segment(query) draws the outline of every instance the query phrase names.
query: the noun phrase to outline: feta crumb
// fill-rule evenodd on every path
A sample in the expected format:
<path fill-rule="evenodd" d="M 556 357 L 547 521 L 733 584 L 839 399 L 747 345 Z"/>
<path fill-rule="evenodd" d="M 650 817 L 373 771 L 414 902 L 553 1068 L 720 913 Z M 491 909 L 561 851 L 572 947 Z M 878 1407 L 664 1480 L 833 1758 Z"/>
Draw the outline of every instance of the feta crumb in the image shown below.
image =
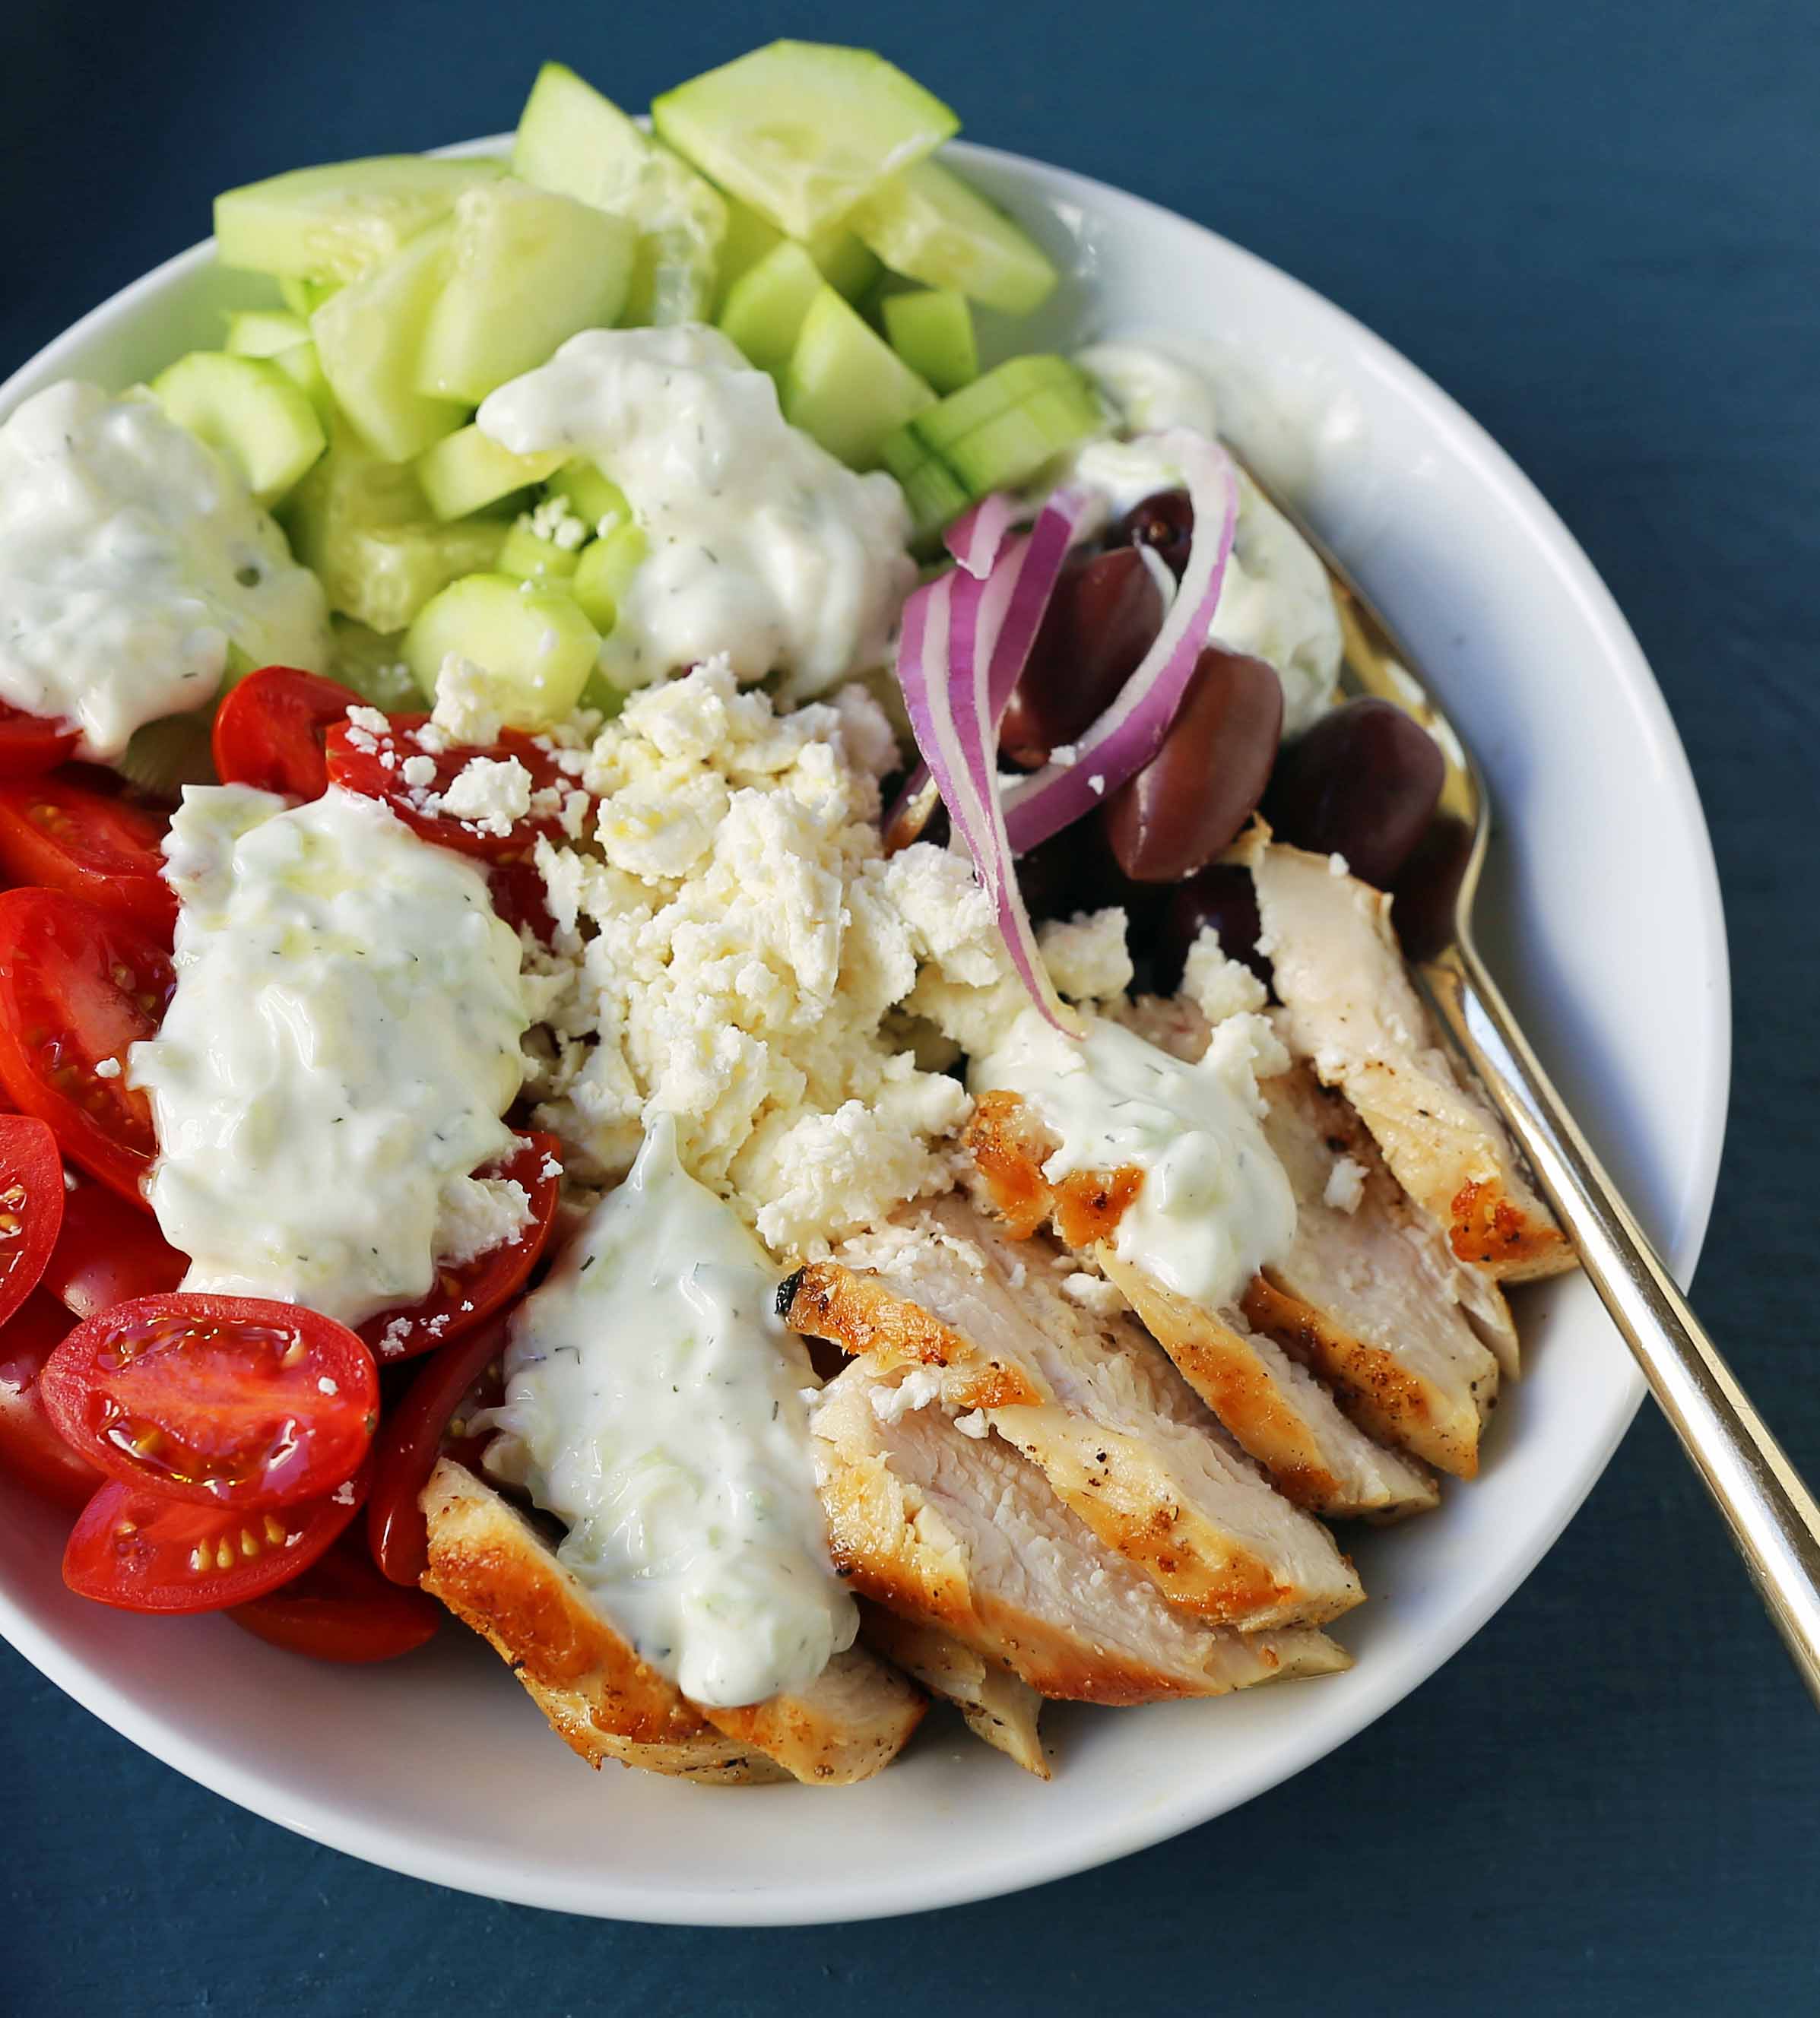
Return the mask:
<path fill-rule="evenodd" d="M 318 1391 L 326 1396 L 333 1397 L 339 1393 L 338 1383 L 331 1376 L 325 1375 L 319 1376 L 317 1383 Z"/>
<path fill-rule="evenodd" d="M 409 1318 L 396 1318 L 389 1322 L 382 1334 L 379 1344 L 379 1356 L 383 1358 L 396 1358 L 404 1352 L 409 1342 L 413 1326 Z"/>
<path fill-rule="evenodd" d="M 953 1426 L 961 1434 L 975 1440 L 984 1439 L 990 1433 L 990 1426 L 984 1410 L 977 1409 L 953 1419 Z"/>
<path fill-rule="evenodd" d="M 553 1155 L 547 1155 L 539 1170 L 539 1176 L 545 1180 L 560 1178 L 563 1174 L 563 1164 Z"/>
<path fill-rule="evenodd" d="M 1051 765 L 1058 768 L 1071 767 L 1078 759 L 1079 751 L 1077 744 L 1070 743 L 1055 747 L 1050 751 L 1049 761 Z"/>
<path fill-rule="evenodd" d="M 1091 790 L 1098 796 L 1103 796 L 1106 789 L 1105 776 L 1102 774 L 1091 774 L 1087 782 Z"/>
<path fill-rule="evenodd" d="M 353 727 L 376 738 L 390 735 L 391 722 L 383 712 L 367 705 L 354 705 L 346 711 L 347 719 Z"/>
<path fill-rule="evenodd" d="M 533 784 L 529 770 L 516 758 L 498 759 L 479 757 L 469 760 L 440 797 L 440 809 L 446 816 L 473 823 L 481 832 L 502 837 L 510 834 L 515 824 L 530 813 Z"/>
<path fill-rule="evenodd" d="M 123 1069 L 118 1058 L 105 1058 L 97 1061 L 93 1068 L 95 1076 L 104 1080 L 111 1080 L 119 1076 Z"/>
<path fill-rule="evenodd" d="M 457 652 L 446 655 L 436 677 L 434 702 L 429 725 L 453 742 L 476 747 L 489 746 L 498 742 L 502 725 L 488 674 L 483 667 Z M 421 730 L 418 737 L 420 747 L 440 754 L 437 747 L 425 740 Z"/>
<path fill-rule="evenodd" d="M 569 498 L 554 492 L 546 496 L 529 512 L 520 516 L 518 524 L 536 537 L 550 541 L 563 552 L 573 552 L 588 539 L 589 530 L 585 522 L 574 511 Z"/>
<path fill-rule="evenodd" d="M 1216 926 L 1204 926 L 1187 955 L 1180 993 L 1199 1009 L 1210 1025 L 1216 1026 L 1234 1014 L 1261 1012 L 1268 1000 L 1268 992 L 1256 975 L 1243 963 L 1226 956 Z"/>
<path fill-rule="evenodd" d="M 1349 1215 L 1356 1213 L 1363 1199 L 1366 1181 L 1369 1174 L 1366 1167 L 1348 1156 L 1338 1158 L 1331 1169 L 1322 1194 L 1325 1205 Z"/>
<path fill-rule="evenodd" d="M 331 1496 L 335 1503 L 342 1506 L 350 1506 L 356 1503 L 356 1495 L 353 1481 L 350 1479 L 336 1488 Z"/>
<path fill-rule="evenodd" d="M 939 1369 L 919 1366 L 911 1370 L 894 1387 L 875 1385 L 868 1391 L 870 1405 L 877 1419 L 884 1423 L 895 1423 L 906 1414 L 921 1409 L 938 1399 L 943 1383 Z"/>
<path fill-rule="evenodd" d="M 1125 1299 L 1114 1285 L 1102 1276 L 1077 1270 L 1065 1277 L 1061 1286 L 1066 1296 L 1090 1315 L 1103 1319 L 1119 1315 L 1126 1307 Z"/>
<path fill-rule="evenodd" d="M 401 768 L 401 776 L 407 787 L 419 790 L 433 786 L 437 775 L 437 767 L 434 759 L 428 755 L 418 754 L 406 758 Z"/>
<path fill-rule="evenodd" d="M 1350 873 L 1349 864 L 1344 855 L 1338 852 L 1330 852 L 1326 861 L 1330 874 L 1337 877 L 1344 877 Z"/>
<path fill-rule="evenodd" d="M 519 1239 L 530 1227 L 534 1217 L 525 1188 L 512 1180 L 461 1177 L 445 1186 L 440 1196 L 436 1232 L 436 1258 L 439 1264 L 455 1268 Z"/>

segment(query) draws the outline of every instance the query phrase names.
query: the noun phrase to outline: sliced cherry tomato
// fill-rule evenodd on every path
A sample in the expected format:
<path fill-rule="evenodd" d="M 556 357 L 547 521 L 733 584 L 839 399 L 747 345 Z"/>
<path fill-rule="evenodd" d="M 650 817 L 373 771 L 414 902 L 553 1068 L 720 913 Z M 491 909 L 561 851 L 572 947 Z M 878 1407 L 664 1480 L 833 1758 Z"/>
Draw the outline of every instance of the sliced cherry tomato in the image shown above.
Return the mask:
<path fill-rule="evenodd" d="M 497 1362 L 506 1344 L 504 1315 L 487 1328 L 446 1347 L 427 1361 L 400 1400 L 388 1411 L 374 1448 L 374 1484 L 367 1513 L 367 1537 L 372 1555 L 383 1575 L 396 1585 L 416 1586 L 428 1565 L 426 1525 L 418 1499 L 442 1452 L 476 1466 L 487 1438 L 469 1439 L 465 1423 L 476 1409 L 496 1404 L 502 1397 Z"/>
<path fill-rule="evenodd" d="M 139 1298 L 82 1322 L 46 1364 L 40 1384 L 45 1406 L 60 1435 L 100 1470 L 125 1483 L 184 1502 L 259 1510 L 309 1499 L 350 1475 L 366 1454 L 378 1417 L 377 1368 L 364 1344 L 336 1321 L 300 1306 L 262 1300 L 179 1293 Z"/>
<path fill-rule="evenodd" d="M 71 1328 L 69 1314 L 55 1299 L 40 1291 L 27 1297 L 0 1334 L 0 1474 L 18 1479 L 40 1495 L 73 1510 L 85 1506 L 102 1481 L 101 1474 L 64 1441 L 51 1423 L 38 1386 L 45 1362 Z"/>
<path fill-rule="evenodd" d="M 65 1209 L 66 1191 L 62 1161 L 54 1137 L 46 1123 L 31 1116 L 0 1113 L 0 1325 L 3 1325 L 40 1282 L 59 1237 Z"/>
<path fill-rule="evenodd" d="M 34 776 L 52 769 L 70 758 L 80 740 L 78 731 L 0 703 L 0 776 L 10 778 Z"/>
<path fill-rule="evenodd" d="M 524 1146 L 512 1156 L 476 1174 L 516 1181 L 525 1188 L 534 1217 L 530 1225 L 519 1239 L 483 1254 L 458 1267 L 440 1270 L 436 1284 L 418 1304 L 379 1314 L 358 1326 L 359 1335 L 385 1364 L 431 1351 L 479 1327 L 516 1294 L 539 1260 L 548 1242 L 558 1206 L 561 1170 L 558 1138 L 548 1134 L 526 1131 L 519 1137 Z"/>
<path fill-rule="evenodd" d="M 321 796 L 329 782 L 324 754 L 324 736 L 331 723 L 345 720 L 349 707 L 361 705 L 360 695 L 330 679 L 287 667 L 270 667 L 247 675 L 233 687 L 217 711 L 212 732 L 212 753 L 215 771 L 223 783 L 244 784 L 309 801 Z"/>
<path fill-rule="evenodd" d="M 128 1047 L 156 1033 L 175 983 L 168 951 L 136 923 L 79 898 L 37 888 L 0 891 L 0 1084 L 17 1108 L 49 1123 L 65 1156 L 142 1206 L 140 1182 L 156 1150 L 150 1109 L 147 1096 L 127 1087 L 122 1068 Z"/>
<path fill-rule="evenodd" d="M 380 1575 L 363 1548 L 344 1538 L 313 1567 L 267 1596 L 235 1608 L 228 1614 L 235 1624 L 270 1644 L 322 1660 L 347 1664 L 368 1664 L 397 1658 L 425 1644 L 435 1635 L 444 1615 L 442 1607 L 425 1594 L 400 1588 Z"/>
<path fill-rule="evenodd" d="M 566 834 L 559 814 L 547 813 L 522 817 L 502 834 L 440 810 L 440 800 L 469 763 L 477 759 L 516 760 L 529 772 L 533 793 L 555 787 L 566 794 L 577 788 L 548 752 L 527 735 L 505 729 L 495 743 L 482 748 L 450 744 L 432 729 L 426 745 L 418 740 L 429 718 L 413 714 L 392 717 L 391 733 L 382 737 L 345 721 L 330 725 L 326 746 L 328 779 L 335 785 L 385 801 L 396 816 L 424 838 L 469 855 L 496 862 L 528 859 L 540 834 L 560 841 Z M 414 781 L 416 768 L 427 760 L 435 771 L 421 783 Z"/>
<path fill-rule="evenodd" d="M 194 1505 L 108 1478 L 89 1500 L 71 1532 L 63 1557 L 63 1579 L 72 1592 L 102 1604 L 139 1612 L 181 1613 L 216 1610 L 245 1604 L 288 1582 L 320 1559 L 359 1512 L 370 1481 L 370 1466 L 366 1466 L 332 1492 L 293 1506 L 255 1511 Z"/>
<path fill-rule="evenodd" d="M 105 910 L 125 913 L 168 943 L 178 908 L 175 892 L 162 878 L 161 844 L 168 822 L 146 808 L 117 794 L 103 795 L 64 776 L 0 783 L 0 871 L 15 884 L 38 885 L 88 898 Z"/>
<path fill-rule="evenodd" d="M 45 1271 L 43 1286 L 61 1300 L 75 1320 L 86 1319 L 134 1298 L 176 1290 L 188 1269 L 187 1258 L 165 1240 L 154 1220 L 143 1210 L 135 1209 L 105 1185 L 85 1181 L 65 1196 L 61 1231 Z"/>

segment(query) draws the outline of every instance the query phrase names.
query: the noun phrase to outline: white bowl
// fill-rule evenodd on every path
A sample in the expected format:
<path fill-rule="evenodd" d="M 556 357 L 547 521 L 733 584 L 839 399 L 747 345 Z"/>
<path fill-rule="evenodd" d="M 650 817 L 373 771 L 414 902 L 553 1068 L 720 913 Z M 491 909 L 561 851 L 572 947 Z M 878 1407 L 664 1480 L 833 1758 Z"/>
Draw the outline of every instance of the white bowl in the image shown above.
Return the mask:
<path fill-rule="evenodd" d="M 1507 1599 L 1576 1509 L 1617 1444 L 1643 1389 L 1588 1286 L 1576 1278 L 1523 1297 L 1529 1372 L 1500 1411 L 1478 1482 L 1449 1489 L 1438 1514 L 1365 1540 L 1358 1554 L 1373 1600 L 1339 1629 L 1357 1664 L 1346 1676 L 1139 1712 L 1051 1711 L 1057 1778 L 1040 1785 L 935 1714 L 904 1761 L 858 1789 L 708 1792 L 628 1771 L 591 1774 L 559 1744 L 490 1651 L 457 1631 L 389 1669 L 341 1671 L 288 1658 L 215 1619 L 159 1621 L 106 1611 L 68 1595 L 58 1575 L 62 1524 L 24 1495 L 0 1488 L 0 1631 L 45 1674 L 112 1727 L 202 1784 L 303 1835 L 414 1875 L 501 1898 L 617 1918 L 709 1925 L 843 1920 L 937 1907 L 1028 1886 L 1096 1864 L 1218 1816 L 1313 1762 L 1412 1691 Z M 1308 290 L 1221 238 L 1125 193 L 1038 164 L 965 146 L 957 158 L 1070 262 L 1074 275 L 1046 316 L 1045 342 L 1145 327 L 1208 335 L 1241 367 L 1228 425 L 1268 474 L 1288 484 L 1432 671 L 1489 774 L 1503 834 L 1483 904 L 1493 956 L 1538 1046 L 1684 1278 L 1697 1257 L 1720 1159 L 1729 1065 L 1728 966 L 1714 865 L 1689 771 L 1660 694 L 1611 596 L 1545 501 L 1479 428 L 1395 352 Z M 221 306 L 255 298 L 256 284 L 212 269 L 206 244 L 173 259 L 88 316 L 0 389 L 0 414 L 50 380 L 73 374 L 121 385 L 219 335 Z M 1537 1647 L 1538 1680 L 1557 1669 L 1559 1649 Z"/>

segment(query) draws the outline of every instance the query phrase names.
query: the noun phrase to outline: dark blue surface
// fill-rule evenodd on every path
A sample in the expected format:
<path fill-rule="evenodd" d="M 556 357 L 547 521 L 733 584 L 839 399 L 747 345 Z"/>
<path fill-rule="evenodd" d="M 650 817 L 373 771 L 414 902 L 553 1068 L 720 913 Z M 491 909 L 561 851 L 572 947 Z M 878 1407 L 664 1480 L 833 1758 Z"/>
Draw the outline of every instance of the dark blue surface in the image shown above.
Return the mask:
<path fill-rule="evenodd" d="M 764 10 L 317 2 L 289 9 L 12 1 L 0 25 L 5 233 L 0 363 L 8 369 L 102 295 L 204 232 L 217 187 L 306 160 L 431 145 L 510 125 L 538 56 L 561 54 L 627 103 L 778 31 L 875 42 L 957 106 L 972 135 L 1116 181 L 1218 227 L 1322 290 L 1407 352 L 1489 425 L 1559 508 L 1630 615 L 1681 726 L 1714 833 L 1732 937 L 1738 1034 L 1734 1118 L 1699 1300 L 1799 1462 L 1820 1473 L 1814 1159 L 1820 1144 L 1819 812 L 1820 26 L 1804 4 L 1346 4 L 1081 9 L 968 2 Z M 0 1647 L 0 1810 L 6 1817 L 0 2009 L 35 2013 L 701 2013 L 1224 2011 L 1799 2013 L 1820 2007 L 1820 1727 L 1662 1424 L 1646 1414 L 1568 1535 L 1512 1603 L 1445 1672 L 1342 1752 L 1225 1821 L 1114 1868 L 1004 1903 L 864 1928 L 743 1934 L 602 1926 L 478 1903 L 374 1871 L 294 1839 L 202 1792 L 117 1739 Z"/>

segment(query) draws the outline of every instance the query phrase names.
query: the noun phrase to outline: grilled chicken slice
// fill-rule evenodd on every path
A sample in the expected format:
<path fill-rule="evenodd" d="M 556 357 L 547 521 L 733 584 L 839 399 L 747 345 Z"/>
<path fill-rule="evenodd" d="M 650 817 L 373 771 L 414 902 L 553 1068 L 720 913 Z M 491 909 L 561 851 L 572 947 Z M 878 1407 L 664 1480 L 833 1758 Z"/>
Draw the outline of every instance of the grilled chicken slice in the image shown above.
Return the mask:
<path fill-rule="evenodd" d="M 638 1656 L 593 1605 L 584 1588 L 522 1516 L 473 1474 L 446 1459 L 439 1463 L 422 1496 L 429 1533 L 429 1566 L 423 1585 L 492 1643 L 570 1746 L 597 1767 L 608 1756 L 656 1770 L 730 1782 L 793 1778 L 809 1785 L 848 1785 L 880 1770 L 906 1742 L 925 1709 L 923 1697 L 904 1678 L 859 1647 L 837 1656 L 808 1688 L 755 1705 L 722 1709 L 696 1706 Z"/>
<path fill-rule="evenodd" d="M 1142 1269 L 1119 1260 L 1111 1239 L 1095 1236 L 1116 1230 L 1116 1202 L 1109 1192 L 1098 1202 L 1080 1189 L 1085 1174 L 1069 1180 L 1069 1195 L 1058 1196 L 1043 1174 L 1055 1144 L 1036 1116 L 1014 1095 L 997 1091 L 980 1100 L 966 1136 L 986 1194 L 1016 1233 L 1051 1217 L 1065 1242 L 1086 1252 L 1125 1297 L 1193 1391 L 1245 1452 L 1262 1466 L 1280 1493 L 1299 1506 L 1333 1517 L 1391 1518 L 1430 1508 L 1437 1502 L 1434 1481 L 1419 1465 L 1376 1444 L 1343 1413 L 1332 1396 L 1272 1340 L 1254 1330 L 1239 1310 L 1210 1311 L 1169 1290 Z"/>
<path fill-rule="evenodd" d="M 1456 1067 L 1409 976 L 1390 924 L 1390 898 L 1333 868 L 1330 860 L 1257 837 L 1243 848 L 1257 890 L 1264 935 L 1285 1012 L 1280 1027 L 1294 1051 L 1312 1060 L 1323 1083 L 1342 1087 L 1370 1128 L 1398 1183 L 1446 1230 L 1455 1255 L 1504 1281 L 1554 1275 L 1575 1265 L 1574 1252 L 1534 1192 L 1501 1123 Z"/>
<path fill-rule="evenodd" d="M 1289 1253 L 1268 1266 L 1245 1300 L 1246 1316 L 1331 1383 L 1354 1417 L 1373 1432 L 1457 1476 L 1474 1475 L 1481 1427 L 1497 1395 L 1500 1365 L 1461 1307 L 1474 1272 L 1456 1260 L 1434 1224 L 1412 1205 L 1384 1166 L 1368 1132 L 1342 1094 L 1323 1090 L 1306 1065 L 1265 1084 L 1266 1137 L 1288 1174 L 1297 1201 L 1297 1229 Z M 1514 1338 L 1503 1333 L 1514 1371 Z M 1502 1307 L 1496 1286 L 1482 1284 Z"/>
<path fill-rule="evenodd" d="M 465 1468 L 445 1459 L 437 1464 L 421 1497 L 430 1537 L 424 1586 L 493 1645 L 566 1743 L 596 1770 L 607 1759 L 708 1784 L 729 1785 L 785 1781 L 791 1776 L 762 1752 L 728 1738 L 711 1726 L 665 1678 L 643 1663 L 592 1606 L 582 1586 L 520 1514 Z"/>
<path fill-rule="evenodd" d="M 905 1406 L 904 1384 L 915 1372 L 881 1375 L 856 1361 L 820 1394 L 811 1415 L 834 1557 L 857 1593 L 914 1622 L 941 1629 L 990 1660 L 1010 1667 L 1040 1694 L 1115 1705 L 1219 1694 L 1278 1676 L 1331 1672 L 1350 1665 L 1344 1651 L 1312 1627 L 1247 1635 L 1204 1625 L 1167 1603 L 1146 1576 L 1102 1545 L 1022 1455 L 997 1436 L 969 1437 L 937 1405 Z"/>
<path fill-rule="evenodd" d="M 1358 1578 L 1323 1527 L 1278 1494 L 1232 1443 L 1138 1326 L 1125 1316 L 1095 1318 L 1063 1292 L 1061 1277 L 1073 1264 L 1047 1239 L 1012 1240 L 961 1197 L 948 1197 L 844 1244 L 835 1259 L 801 1269 L 779 1301 L 791 1326 L 830 1340 L 880 1369 L 928 1368 L 950 1413 L 989 1409 L 985 1421 L 1039 1466 L 1054 1489 L 1105 1544 L 1149 1575 L 1167 1597 L 1211 1622 L 1247 1629 L 1330 1621 L 1363 1597 Z"/>
<path fill-rule="evenodd" d="M 1044 1699 L 1011 1670 L 990 1661 L 938 1627 L 914 1622 L 862 1600 L 862 1636 L 867 1644 L 914 1678 L 921 1686 L 955 1705 L 972 1734 L 1033 1775 L 1046 1781 L 1053 1776 L 1038 1738 L 1038 1717 Z"/>

